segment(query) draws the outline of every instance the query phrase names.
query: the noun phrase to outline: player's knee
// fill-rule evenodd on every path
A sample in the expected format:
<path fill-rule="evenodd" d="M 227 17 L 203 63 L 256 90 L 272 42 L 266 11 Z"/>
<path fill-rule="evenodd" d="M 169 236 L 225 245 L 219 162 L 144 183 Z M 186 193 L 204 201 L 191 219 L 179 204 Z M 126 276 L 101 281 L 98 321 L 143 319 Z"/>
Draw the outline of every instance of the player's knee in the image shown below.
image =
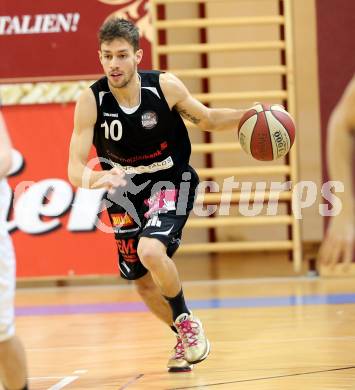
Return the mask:
<path fill-rule="evenodd" d="M 161 261 L 164 261 L 166 254 L 166 249 L 164 245 L 160 241 L 153 239 L 143 237 L 139 242 L 137 250 L 138 255 L 141 261 L 145 268 L 152 271 L 155 267 L 159 267 Z"/>

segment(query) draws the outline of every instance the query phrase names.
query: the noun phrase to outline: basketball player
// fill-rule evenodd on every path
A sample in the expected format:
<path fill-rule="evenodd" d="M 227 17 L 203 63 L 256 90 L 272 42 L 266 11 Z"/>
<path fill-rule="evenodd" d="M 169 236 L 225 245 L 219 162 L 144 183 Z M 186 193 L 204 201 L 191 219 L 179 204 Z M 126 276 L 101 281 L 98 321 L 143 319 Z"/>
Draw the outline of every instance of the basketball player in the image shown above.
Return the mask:
<path fill-rule="evenodd" d="M 71 183 L 75 186 L 108 189 L 108 210 L 117 242 L 120 272 L 123 278 L 133 280 L 141 297 L 152 312 L 159 318 L 167 323 L 177 335 L 177 343 L 168 365 L 169 371 L 189 371 L 192 365 L 205 359 L 209 353 L 210 345 L 199 319 L 195 317 L 187 307 L 177 269 L 171 258 L 179 245 L 183 227 L 193 206 L 195 191 L 198 184 L 197 174 L 189 165 L 191 145 L 182 117 L 187 119 L 203 130 L 234 130 L 245 110 L 223 109 L 210 109 L 194 99 L 181 81 L 172 74 L 155 71 L 138 72 L 137 67 L 141 61 L 143 53 L 139 46 L 139 31 L 131 22 L 115 18 L 104 23 L 99 32 L 99 57 L 105 76 L 82 93 L 76 105 L 73 136 L 71 140 L 68 172 Z M 84 184 L 83 175 L 87 170 L 88 155 L 92 142 L 95 146 L 98 156 L 105 159 L 101 163 L 102 171 L 90 171 L 90 180 Z"/>
<path fill-rule="evenodd" d="M 355 237 L 355 205 L 352 176 L 354 142 L 355 126 L 355 76 L 353 76 L 342 96 L 332 113 L 328 125 L 328 135 L 327 158 L 328 169 L 331 180 L 340 180 L 344 185 L 344 192 L 336 193 L 342 203 L 342 211 L 336 216 L 331 217 L 329 225 L 318 255 L 318 259 L 324 264 L 333 268 L 337 263 L 344 262 L 344 269 L 347 270 L 353 258 Z"/>
<path fill-rule="evenodd" d="M 24 348 L 15 333 L 14 314 L 15 269 L 15 258 L 11 240 L 8 234 L 5 224 L 6 218 L 3 205 L 4 199 L 8 199 L 10 189 L 5 179 L 7 173 L 9 172 L 11 164 L 11 144 L 1 112 L 0 113 L 0 381 L 6 390 L 28 390 L 26 383 L 27 373 Z"/>

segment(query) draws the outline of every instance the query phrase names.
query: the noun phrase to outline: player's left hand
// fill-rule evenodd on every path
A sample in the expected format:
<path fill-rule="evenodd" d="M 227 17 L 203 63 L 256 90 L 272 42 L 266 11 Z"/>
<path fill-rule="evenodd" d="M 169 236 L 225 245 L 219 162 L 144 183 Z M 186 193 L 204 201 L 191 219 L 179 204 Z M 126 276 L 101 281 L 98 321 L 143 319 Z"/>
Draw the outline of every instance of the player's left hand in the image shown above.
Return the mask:
<path fill-rule="evenodd" d="M 353 258 L 355 239 L 355 233 L 354 222 L 352 218 L 349 219 L 339 215 L 337 217 L 332 217 L 325 236 L 318 254 L 318 259 L 323 266 L 328 266 L 333 270 L 337 263 L 342 263 L 344 272 L 348 271 Z"/>

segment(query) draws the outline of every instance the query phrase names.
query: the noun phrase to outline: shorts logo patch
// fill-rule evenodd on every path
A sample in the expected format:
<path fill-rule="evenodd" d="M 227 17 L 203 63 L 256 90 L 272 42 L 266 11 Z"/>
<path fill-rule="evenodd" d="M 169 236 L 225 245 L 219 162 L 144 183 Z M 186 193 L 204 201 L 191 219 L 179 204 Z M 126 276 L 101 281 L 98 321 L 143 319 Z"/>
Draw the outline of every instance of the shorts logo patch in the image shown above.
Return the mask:
<path fill-rule="evenodd" d="M 135 239 L 118 239 L 116 241 L 119 253 L 121 254 L 124 260 L 128 263 L 133 263 L 138 261 L 139 259 L 138 260 L 137 250 L 135 246 Z"/>
<path fill-rule="evenodd" d="M 147 222 L 147 223 L 144 228 L 151 227 L 149 226 L 156 227 L 161 227 L 162 221 L 160 220 L 159 219 L 157 215 L 155 215 L 151 217 Z"/>
<path fill-rule="evenodd" d="M 126 213 L 120 213 L 116 214 L 111 214 L 111 216 L 113 227 L 127 227 L 132 226 L 134 225 L 134 221 L 130 215 Z"/>
<path fill-rule="evenodd" d="M 145 111 L 142 115 L 141 120 L 142 126 L 146 129 L 150 129 L 154 128 L 157 124 L 158 123 L 158 119 L 157 114 L 153 111 Z"/>

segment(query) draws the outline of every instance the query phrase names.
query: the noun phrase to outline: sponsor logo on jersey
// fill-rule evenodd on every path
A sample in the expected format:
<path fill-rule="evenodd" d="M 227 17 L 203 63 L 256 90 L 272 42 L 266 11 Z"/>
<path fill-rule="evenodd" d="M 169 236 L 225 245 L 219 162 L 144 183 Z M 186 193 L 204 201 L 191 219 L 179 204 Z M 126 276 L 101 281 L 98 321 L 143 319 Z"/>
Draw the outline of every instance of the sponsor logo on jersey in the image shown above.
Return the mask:
<path fill-rule="evenodd" d="M 108 117 L 113 117 L 117 118 L 118 117 L 118 113 L 111 113 L 103 112 L 103 116 Z"/>
<path fill-rule="evenodd" d="M 171 168 L 174 164 L 173 160 L 171 156 L 170 156 L 165 159 L 161 161 L 155 162 L 149 165 L 141 165 L 136 167 L 128 166 L 124 166 L 114 162 L 112 162 L 113 165 L 125 171 L 126 174 L 134 174 L 153 173 L 161 170 L 165 170 Z"/>
<path fill-rule="evenodd" d="M 162 151 L 158 150 L 152 153 L 148 154 L 134 156 L 127 158 L 122 157 L 118 156 L 111 151 L 107 149 L 106 153 L 111 157 L 115 159 L 115 160 L 125 164 L 131 164 L 136 162 L 139 161 L 151 159 L 162 156 Z"/>
<path fill-rule="evenodd" d="M 118 118 L 118 114 L 116 114 L 109 112 L 105 112 L 104 111 L 103 116 L 108 116 L 112 118 Z"/>
<path fill-rule="evenodd" d="M 147 111 L 143 113 L 141 119 L 142 126 L 147 129 L 151 129 L 155 127 L 157 125 L 158 121 L 157 114 L 153 111 Z"/>

